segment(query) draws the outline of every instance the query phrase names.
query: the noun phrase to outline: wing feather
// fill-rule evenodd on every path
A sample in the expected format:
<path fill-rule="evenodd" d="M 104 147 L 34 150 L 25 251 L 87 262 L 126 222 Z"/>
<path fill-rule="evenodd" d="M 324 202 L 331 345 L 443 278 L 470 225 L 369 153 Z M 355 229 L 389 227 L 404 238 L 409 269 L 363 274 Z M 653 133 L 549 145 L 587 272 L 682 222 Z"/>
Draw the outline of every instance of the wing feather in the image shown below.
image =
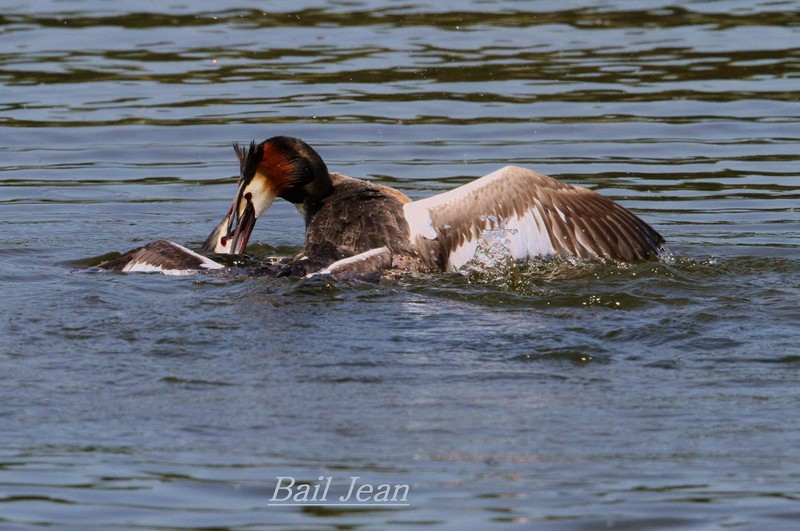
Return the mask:
<path fill-rule="evenodd" d="M 404 213 L 409 225 L 412 244 L 427 267 L 456 270 L 474 256 L 478 240 L 486 235 L 488 231 L 505 230 L 511 256 L 518 258 L 541 256 L 612 259 L 633 261 L 659 257 L 664 239 L 646 223 L 619 204 L 588 189 L 567 184 L 531 170 L 508 166 L 460 187 L 426 199 L 404 204 Z"/>
<path fill-rule="evenodd" d="M 188 274 L 195 273 L 202 270 L 223 269 L 224 266 L 176 243 L 165 240 L 157 240 L 143 246 L 129 251 L 116 258 L 103 263 L 97 266 L 101 269 L 128 272 L 159 272 L 170 275 Z"/>

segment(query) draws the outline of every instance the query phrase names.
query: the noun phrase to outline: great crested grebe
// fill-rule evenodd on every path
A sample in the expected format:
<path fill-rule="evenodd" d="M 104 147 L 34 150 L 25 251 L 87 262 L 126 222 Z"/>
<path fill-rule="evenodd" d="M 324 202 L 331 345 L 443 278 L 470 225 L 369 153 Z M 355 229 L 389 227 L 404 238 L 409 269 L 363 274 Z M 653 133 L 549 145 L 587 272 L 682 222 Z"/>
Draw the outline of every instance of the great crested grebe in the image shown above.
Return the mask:
<path fill-rule="evenodd" d="M 306 229 L 303 251 L 292 263 L 291 274 L 304 274 L 328 270 L 340 259 L 356 265 L 362 260 L 383 267 L 455 271 L 475 257 L 481 237 L 488 231 L 502 230 L 505 251 L 514 259 L 543 256 L 608 259 L 630 262 L 658 258 L 664 238 L 646 223 L 619 204 L 588 189 L 567 184 L 531 170 L 507 166 L 467 184 L 426 199 L 412 201 L 398 190 L 329 171 L 320 156 L 306 143 L 296 138 L 277 136 L 245 149 L 234 146 L 240 162 L 241 176 L 231 209 L 203 246 L 203 250 L 223 253 L 242 254 L 256 222 L 278 197 L 293 203 L 304 217 Z"/>
<path fill-rule="evenodd" d="M 256 222 L 278 197 L 293 203 L 304 217 L 306 230 L 303 251 L 283 267 L 281 275 L 334 274 L 357 274 L 393 268 L 419 270 L 455 271 L 477 256 L 480 241 L 488 235 L 501 235 L 500 251 L 515 259 L 550 256 L 583 259 L 610 259 L 630 262 L 659 258 L 664 238 L 646 223 L 619 204 L 588 189 L 563 183 L 538 172 L 509 165 L 467 184 L 426 199 L 413 201 L 396 189 L 330 171 L 315 150 L 299 139 L 278 135 L 246 149 L 233 145 L 240 162 L 240 180 L 230 209 L 202 246 L 203 251 L 221 254 L 243 254 Z M 104 269 L 186 272 L 224 267 L 175 243 L 158 240 L 98 266 Z"/>

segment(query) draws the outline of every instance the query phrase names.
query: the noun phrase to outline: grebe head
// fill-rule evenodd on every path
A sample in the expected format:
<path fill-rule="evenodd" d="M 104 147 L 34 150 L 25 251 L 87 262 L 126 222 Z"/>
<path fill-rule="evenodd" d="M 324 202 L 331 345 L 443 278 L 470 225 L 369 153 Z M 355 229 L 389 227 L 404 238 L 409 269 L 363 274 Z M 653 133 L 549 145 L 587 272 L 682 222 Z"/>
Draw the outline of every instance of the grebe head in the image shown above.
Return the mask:
<path fill-rule="evenodd" d="M 203 249 L 223 253 L 240 254 L 244 251 L 257 219 L 269 208 L 277 196 L 295 204 L 301 212 L 308 212 L 332 191 L 332 182 L 326 166 L 319 155 L 303 141 L 292 137 L 275 136 L 257 145 L 253 141 L 246 150 L 235 144 L 234 149 L 240 161 L 240 178 L 235 196 L 229 212 L 204 245 Z"/>

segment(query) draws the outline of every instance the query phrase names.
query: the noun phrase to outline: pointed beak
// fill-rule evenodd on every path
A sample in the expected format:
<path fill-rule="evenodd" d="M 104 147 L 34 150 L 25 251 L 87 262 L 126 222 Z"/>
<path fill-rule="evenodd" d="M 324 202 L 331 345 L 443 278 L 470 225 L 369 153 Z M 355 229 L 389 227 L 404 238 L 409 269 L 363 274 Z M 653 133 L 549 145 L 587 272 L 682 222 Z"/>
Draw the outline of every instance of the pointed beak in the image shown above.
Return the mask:
<path fill-rule="evenodd" d="M 201 249 L 222 254 L 243 254 L 255 225 L 257 219 L 271 204 L 275 197 L 269 188 L 265 186 L 265 180 L 261 178 L 254 178 L 248 183 L 240 182 L 233 203 L 224 218 L 211 233 Z"/>
<path fill-rule="evenodd" d="M 255 209 L 252 202 L 252 195 L 248 193 L 242 197 L 240 205 L 244 205 L 243 211 L 237 210 L 237 215 L 238 219 L 230 243 L 231 247 L 230 254 L 242 254 L 247 246 L 248 241 L 256 222 Z"/>

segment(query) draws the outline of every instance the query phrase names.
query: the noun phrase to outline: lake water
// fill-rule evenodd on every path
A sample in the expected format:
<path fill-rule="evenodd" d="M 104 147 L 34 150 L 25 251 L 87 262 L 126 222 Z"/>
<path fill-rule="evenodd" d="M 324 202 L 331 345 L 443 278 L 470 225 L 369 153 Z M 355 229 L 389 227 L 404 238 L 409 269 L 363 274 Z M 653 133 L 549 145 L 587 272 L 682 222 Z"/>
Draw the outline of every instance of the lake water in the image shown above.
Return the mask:
<path fill-rule="evenodd" d="M 327 529 L 532 527 L 538 529 L 787 528 L 800 518 L 800 1 L 517 1 L 193 2 L 10 1 L 0 19 L 0 529 L 286 528 Z M 280 134 L 299 136 L 316 148 L 333 170 L 395 186 L 414 199 L 443 191 L 513 162 L 598 191 L 635 211 L 666 237 L 671 257 L 656 263 L 570 265 L 542 262 L 373 282 L 304 281 L 248 277 L 246 272 L 184 277 L 83 272 L 101 256 L 163 237 L 197 248 L 230 204 L 238 167 L 231 145 Z M 355 475 L 366 484 L 408 485 L 407 507 L 270 505 L 280 476 L 316 486 L 331 476 L 333 502 Z M 290 204 L 278 201 L 256 227 L 249 250 L 255 256 L 290 255 L 302 244 L 302 221 Z"/>

